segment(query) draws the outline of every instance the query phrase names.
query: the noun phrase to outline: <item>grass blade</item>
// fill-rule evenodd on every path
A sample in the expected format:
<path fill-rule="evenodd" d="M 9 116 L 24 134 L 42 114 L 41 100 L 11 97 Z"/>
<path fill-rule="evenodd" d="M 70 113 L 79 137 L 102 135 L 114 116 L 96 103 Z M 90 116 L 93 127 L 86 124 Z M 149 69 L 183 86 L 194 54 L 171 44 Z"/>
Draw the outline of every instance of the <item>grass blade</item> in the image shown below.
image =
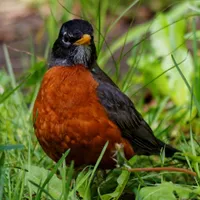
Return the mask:
<path fill-rule="evenodd" d="M 100 163 L 100 161 L 101 161 L 106 150 L 109 143 L 108 141 L 107 141 L 103 148 L 101 153 L 95 165 L 89 180 L 86 190 L 84 199 L 88 199 L 87 200 L 91 199 L 90 196 L 90 189 L 89 191 L 91 183 L 93 179 L 95 173 Z"/>
<path fill-rule="evenodd" d="M 16 86 L 16 81 L 15 76 L 13 70 L 13 69 L 10 58 L 8 51 L 8 50 L 5 44 L 4 43 L 3 48 L 4 53 L 7 66 L 8 72 L 11 78 L 11 84 L 14 89 Z"/>
<path fill-rule="evenodd" d="M 13 145 L 11 144 L 9 145 L 0 145 L 0 151 L 6 151 L 10 150 L 23 149 L 24 147 L 24 145 L 20 144 Z"/>
<path fill-rule="evenodd" d="M 41 195 L 45 187 L 56 172 L 57 170 L 61 165 L 69 153 L 70 151 L 70 149 L 68 150 L 62 155 L 61 159 L 57 162 L 55 166 L 49 174 L 44 182 L 41 187 L 36 197 L 36 199 L 41 199 Z"/>
<path fill-rule="evenodd" d="M 64 199 L 68 199 L 70 189 L 71 185 L 71 181 L 73 176 L 74 168 L 74 161 L 72 161 L 68 170 L 67 176 L 65 177 L 62 178 L 66 178 L 67 177 L 67 180 L 65 184 L 65 188 Z"/>
<path fill-rule="evenodd" d="M 37 187 L 38 187 L 39 190 L 43 192 L 53 200 L 57 200 L 55 199 L 49 194 L 47 190 L 46 190 L 42 187 L 36 183 L 30 180 L 29 181 L 30 183 Z"/>
<path fill-rule="evenodd" d="M 3 165 L 4 167 L 5 157 L 5 153 L 3 152 L 0 159 L 0 199 L 2 199 L 3 195 L 3 190 L 4 186 L 3 188 L 4 184 L 4 180 L 5 174 L 4 169 Z"/>
<path fill-rule="evenodd" d="M 24 78 L 15 88 L 9 91 L 7 91 L 4 93 L 2 94 L 4 95 L 0 95 L 0 104 L 1 104 L 14 93 L 24 84 L 31 75 L 30 73 L 29 75 Z"/>
<path fill-rule="evenodd" d="M 119 16 L 112 24 L 108 29 L 107 33 L 111 31 L 111 30 L 118 22 L 131 8 L 139 2 L 139 0 L 136 0 L 134 1 L 128 6 L 127 7 Z"/>
<path fill-rule="evenodd" d="M 190 85 L 182 72 L 179 67 L 173 55 L 171 55 L 173 61 L 175 66 L 177 69 L 182 78 L 186 85 L 191 95 L 193 96 L 195 104 L 200 115 L 200 105 L 196 97 L 193 93 L 193 91 Z"/>

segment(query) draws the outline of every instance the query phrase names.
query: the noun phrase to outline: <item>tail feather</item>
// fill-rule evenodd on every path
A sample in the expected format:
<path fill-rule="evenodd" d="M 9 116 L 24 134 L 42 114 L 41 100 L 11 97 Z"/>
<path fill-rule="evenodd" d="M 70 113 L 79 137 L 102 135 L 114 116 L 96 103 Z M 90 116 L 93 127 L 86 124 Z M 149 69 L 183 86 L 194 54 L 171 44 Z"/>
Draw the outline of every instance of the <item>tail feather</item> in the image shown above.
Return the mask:
<path fill-rule="evenodd" d="M 163 142 L 159 140 L 158 141 L 161 147 L 163 147 L 165 151 L 165 156 L 168 157 L 172 157 L 175 153 L 180 152 L 182 152 L 177 149 L 167 144 L 166 144 Z"/>

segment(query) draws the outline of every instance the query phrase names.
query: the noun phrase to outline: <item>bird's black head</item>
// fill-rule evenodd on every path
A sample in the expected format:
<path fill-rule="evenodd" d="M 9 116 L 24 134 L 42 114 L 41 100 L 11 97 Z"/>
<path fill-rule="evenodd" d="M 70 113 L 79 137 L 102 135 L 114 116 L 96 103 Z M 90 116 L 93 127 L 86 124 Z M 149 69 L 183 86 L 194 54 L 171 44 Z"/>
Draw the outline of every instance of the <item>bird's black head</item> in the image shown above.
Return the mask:
<path fill-rule="evenodd" d="M 67 22 L 63 24 L 60 30 L 59 36 L 58 37 L 54 44 L 50 60 L 50 67 L 57 65 L 62 66 L 70 66 L 78 64 L 82 64 L 87 67 L 89 68 L 97 58 L 95 44 L 94 46 L 93 33 L 93 29 L 90 23 L 84 20 L 79 19 L 75 19 Z"/>

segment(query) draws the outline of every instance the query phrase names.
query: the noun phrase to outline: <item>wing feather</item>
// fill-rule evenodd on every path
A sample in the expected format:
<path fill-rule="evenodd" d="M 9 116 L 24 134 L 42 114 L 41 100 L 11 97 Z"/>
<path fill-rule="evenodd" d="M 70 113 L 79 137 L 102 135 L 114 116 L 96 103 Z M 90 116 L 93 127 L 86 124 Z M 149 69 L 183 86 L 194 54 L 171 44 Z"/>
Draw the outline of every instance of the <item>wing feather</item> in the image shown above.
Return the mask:
<path fill-rule="evenodd" d="M 121 131 L 123 137 L 127 139 L 133 145 L 134 151 L 138 154 L 148 155 L 153 154 L 159 154 L 161 149 L 165 144 L 156 138 L 153 134 L 153 132 L 149 126 L 145 121 L 137 110 L 136 110 L 134 105 L 130 99 L 123 93 L 120 90 L 112 80 L 96 65 L 95 65 L 91 71 L 94 77 L 99 84 L 97 90 L 97 94 L 100 102 L 104 107 L 110 119 L 116 124 L 117 124 Z M 167 147 L 170 147 L 174 154 L 175 149 L 167 145 Z"/>

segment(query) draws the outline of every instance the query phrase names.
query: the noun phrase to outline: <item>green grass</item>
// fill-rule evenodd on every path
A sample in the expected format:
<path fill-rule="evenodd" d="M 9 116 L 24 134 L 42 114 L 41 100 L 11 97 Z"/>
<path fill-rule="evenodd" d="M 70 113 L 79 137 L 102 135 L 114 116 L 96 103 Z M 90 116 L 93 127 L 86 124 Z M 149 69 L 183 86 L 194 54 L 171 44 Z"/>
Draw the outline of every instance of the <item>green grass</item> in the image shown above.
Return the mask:
<path fill-rule="evenodd" d="M 165 171 L 161 172 L 136 172 L 132 173 L 119 167 L 106 172 L 98 169 L 98 165 L 106 149 L 106 143 L 95 166 L 87 166 L 81 170 L 74 169 L 73 160 L 68 167 L 63 161 L 67 158 L 68 150 L 63 156 L 58 163 L 54 163 L 51 159 L 47 157 L 41 148 L 34 134 L 32 119 L 32 109 L 43 76 L 46 70 L 48 53 L 57 36 L 61 24 L 72 18 L 77 18 L 72 14 L 74 0 L 63 1 L 62 6 L 58 1 L 48 0 L 51 14 L 44 19 L 44 28 L 48 36 L 48 43 L 43 54 L 35 55 L 34 48 L 26 49 L 32 55 L 29 64 L 30 68 L 19 77 L 14 74 L 13 67 L 7 47 L 3 46 L 4 57 L 6 61 L 5 70 L 0 70 L 0 91 L 5 90 L 0 95 L 0 199 L 11 200 L 38 200 L 42 199 L 49 200 L 74 200 L 78 199 L 91 200 L 89 199 L 116 200 L 127 194 L 135 194 L 136 200 L 165 199 L 171 200 L 178 199 L 200 199 L 200 173 L 199 169 L 200 161 L 200 94 L 199 90 L 200 76 L 199 52 L 198 48 L 199 34 L 196 23 L 199 13 L 200 2 L 196 1 L 178 1 L 173 3 L 168 10 L 164 9 L 155 15 L 151 20 L 139 25 L 131 26 L 134 22 L 135 13 L 146 1 L 126 1 L 127 5 L 123 7 L 123 2 L 119 1 L 112 5 L 105 0 L 101 1 L 84 0 L 76 1 L 81 7 L 80 16 L 90 21 L 95 29 L 95 39 L 97 48 L 99 65 L 116 81 L 119 86 L 135 103 L 136 107 L 142 114 L 154 131 L 155 135 L 162 140 L 173 145 L 182 151 L 187 163 L 183 163 L 164 158 L 163 154 L 158 157 L 135 156 L 129 161 L 124 160 L 123 154 L 120 150 L 117 154 L 117 162 L 119 166 L 148 167 L 171 166 L 189 169 L 197 173 L 196 177 L 183 173 Z M 124 16 L 132 16 L 130 25 L 124 34 L 110 42 L 105 41 L 115 28 L 119 22 Z M 152 94 L 153 100 L 147 104 L 144 99 L 148 90 Z M 128 63 L 128 69 L 122 73 L 122 60 Z M 108 64 L 108 60 L 112 60 L 115 68 L 114 72 Z M 187 50 L 186 41 L 191 43 L 192 53 Z M 116 58 L 113 54 L 118 51 L 120 56 Z M 130 49 L 125 48 L 125 44 L 130 44 Z M 108 24 L 107 17 L 111 20 Z"/>

